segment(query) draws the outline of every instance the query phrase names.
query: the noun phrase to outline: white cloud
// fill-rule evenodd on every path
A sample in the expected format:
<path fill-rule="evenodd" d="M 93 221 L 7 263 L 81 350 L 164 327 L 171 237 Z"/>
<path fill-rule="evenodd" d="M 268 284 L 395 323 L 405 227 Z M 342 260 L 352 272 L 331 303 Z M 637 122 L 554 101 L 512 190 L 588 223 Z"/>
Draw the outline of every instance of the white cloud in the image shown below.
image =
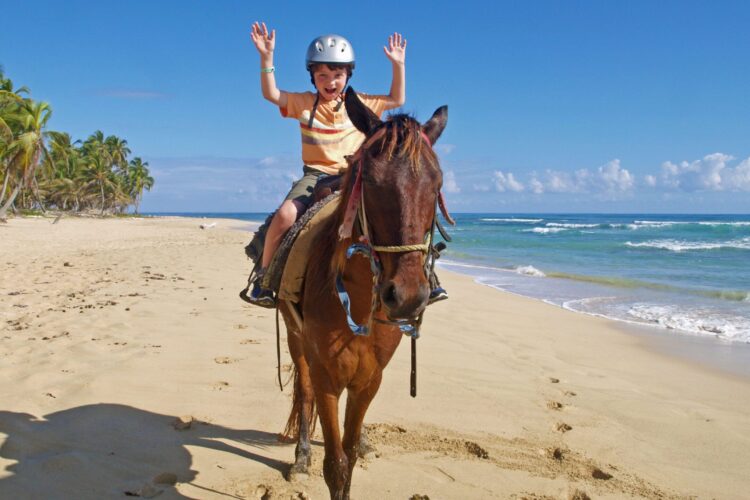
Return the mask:
<path fill-rule="evenodd" d="M 552 193 L 564 194 L 583 193 L 589 193 L 608 198 L 615 197 L 621 194 L 630 192 L 634 188 L 635 178 L 629 171 L 621 167 L 619 159 L 614 159 L 593 171 L 585 168 L 570 172 L 551 170 L 546 170 L 541 174 L 533 172 L 525 184 L 517 179 L 513 173 L 507 173 L 500 171 L 494 172 L 493 179 L 496 189 L 501 192 L 510 191 L 519 192 L 527 189 L 535 194 Z"/>
<path fill-rule="evenodd" d="M 438 152 L 440 154 L 448 155 L 453 151 L 455 150 L 456 146 L 457 145 L 451 144 L 444 144 L 443 143 L 435 145 L 434 150 Z"/>
<path fill-rule="evenodd" d="M 728 181 L 735 189 L 745 191 L 750 191 L 750 158 L 746 159 L 733 169 L 729 177 Z"/>
<path fill-rule="evenodd" d="M 743 161 L 734 168 L 728 164 L 735 159 L 731 156 L 721 153 L 708 154 L 702 159 L 689 162 L 684 160 L 678 164 L 668 161 L 662 164 L 661 173 L 657 181 L 663 187 L 669 189 L 688 192 L 703 191 L 750 191 L 750 158 Z"/>
<path fill-rule="evenodd" d="M 575 179 L 567 172 L 554 171 L 548 170 L 545 173 L 545 190 L 550 192 L 561 193 L 580 192 L 581 177 L 585 177 L 587 172 L 578 170 L 575 174 Z"/>
<path fill-rule="evenodd" d="M 495 189 L 499 192 L 511 191 L 514 192 L 520 192 L 524 190 L 524 186 L 516 180 L 513 173 L 505 173 L 501 171 L 495 171 L 493 174 L 493 178 Z"/>
<path fill-rule="evenodd" d="M 258 164 L 262 166 L 271 166 L 279 163 L 279 159 L 276 157 L 272 156 L 268 156 L 263 158 L 258 161 Z"/>
<path fill-rule="evenodd" d="M 446 193 L 458 193 L 461 191 L 456 181 L 454 171 L 445 171 L 443 177 L 443 188 Z"/>
<path fill-rule="evenodd" d="M 620 159 L 615 159 L 598 168 L 598 182 L 601 182 L 607 191 L 616 191 L 623 192 L 632 189 L 634 185 L 634 177 L 629 171 L 620 167 Z"/>
<path fill-rule="evenodd" d="M 248 211 L 268 210 L 276 207 L 288 191 L 293 181 L 297 180 L 302 172 L 298 158 L 278 156 L 261 158 L 195 157 L 158 157 L 146 158 L 150 165 L 152 175 L 156 182 L 155 191 L 148 196 L 155 201 L 149 204 L 156 209 L 167 206 L 179 207 L 183 210 L 216 210 L 218 206 L 229 210 Z M 193 200 L 194 204 L 187 208 L 183 200 Z"/>
<path fill-rule="evenodd" d="M 535 194 L 542 194 L 544 191 L 544 185 L 535 177 L 530 180 L 529 185 L 531 191 Z"/>

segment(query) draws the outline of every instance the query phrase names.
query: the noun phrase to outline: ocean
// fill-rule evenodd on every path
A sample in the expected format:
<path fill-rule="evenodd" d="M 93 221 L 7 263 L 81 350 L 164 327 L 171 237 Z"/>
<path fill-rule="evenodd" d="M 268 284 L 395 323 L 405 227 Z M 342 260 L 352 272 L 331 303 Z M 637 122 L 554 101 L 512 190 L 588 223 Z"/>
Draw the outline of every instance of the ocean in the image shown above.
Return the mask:
<path fill-rule="evenodd" d="M 726 344 L 750 344 L 750 215 L 556 214 L 456 214 L 456 227 L 446 226 L 453 240 L 438 262 L 440 267 L 471 276 L 484 285 L 517 294 L 534 298 L 577 312 L 605 317 L 624 322 L 655 327 L 671 334 L 707 338 Z M 262 221 L 266 214 L 245 213 L 203 214 L 183 214 L 174 215 L 235 218 L 245 220 Z"/>
<path fill-rule="evenodd" d="M 750 343 L 750 216 L 722 215 L 682 215 L 522 214 L 508 215 L 486 214 L 458 214 L 456 227 L 449 229 L 454 238 L 441 261 L 446 268 L 473 276 L 482 284 L 541 300 L 573 311 L 605 317 L 625 322 L 658 327 L 679 334 L 709 337 L 724 342 Z"/>

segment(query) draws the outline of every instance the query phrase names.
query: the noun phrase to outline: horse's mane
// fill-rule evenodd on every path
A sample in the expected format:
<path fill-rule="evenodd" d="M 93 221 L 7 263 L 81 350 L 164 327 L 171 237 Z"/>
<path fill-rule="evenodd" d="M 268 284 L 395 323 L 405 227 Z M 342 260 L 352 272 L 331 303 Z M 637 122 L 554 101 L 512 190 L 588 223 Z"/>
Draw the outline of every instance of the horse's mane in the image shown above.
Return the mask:
<path fill-rule="evenodd" d="M 350 244 L 350 240 L 339 241 L 338 229 L 343 221 L 358 169 L 364 165 L 363 158 L 366 153 L 376 157 L 381 161 L 388 162 L 399 160 L 410 167 L 412 175 L 417 175 L 422 167 L 434 169 L 439 167 L 437 157 L 424 136 L 419 122 L 413 117 L 407 114 L 395 114 L 390 116 L 378 126 L 353 155 L 347 157 L 348 167 L 342 178 L 340 199 L 338 209 L 326 222 L 319 234 L 318 241 L 310 257 L 310 262 L 317 262 L 312 268 L 313 273 L 311 277 L 318 283 L 331 283 L 337 270 L 343 269 L 346 257 L 344 249 Z M 321 286 L 316 289 L 323 294 L 329 287 Z"/>

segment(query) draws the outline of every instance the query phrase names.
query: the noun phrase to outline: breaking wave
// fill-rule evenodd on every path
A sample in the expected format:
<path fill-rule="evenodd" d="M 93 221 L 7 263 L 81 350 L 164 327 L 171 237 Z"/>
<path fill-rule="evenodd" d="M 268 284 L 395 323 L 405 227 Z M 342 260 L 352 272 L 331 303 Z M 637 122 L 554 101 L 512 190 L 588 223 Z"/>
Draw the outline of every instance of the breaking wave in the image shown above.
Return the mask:
<path fill-rule="evenodd" d="M 650 248 L 661 249 L 676 252 L 723 249 L 726 248 L 750 250 L 750 237 L 740 239 L 718 242 L 695 242 L 669 239 L 657 240 L 652 240 L 636 243 L 629 241 L 625 242 L 625 246 L 636 248 Z"/>

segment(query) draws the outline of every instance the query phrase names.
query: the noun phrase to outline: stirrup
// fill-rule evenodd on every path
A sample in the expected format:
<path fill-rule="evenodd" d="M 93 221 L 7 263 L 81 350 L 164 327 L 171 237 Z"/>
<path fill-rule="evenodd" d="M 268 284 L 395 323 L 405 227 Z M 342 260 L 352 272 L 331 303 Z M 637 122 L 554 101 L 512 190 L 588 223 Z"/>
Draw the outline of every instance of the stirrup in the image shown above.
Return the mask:
<path fill-rule="evenodd" d="M 444 300 L 449 299 L 448 294 L 446 290 L 439 286 L 431 290 L 428 300 L 428 305 Z"/>
<path fill-rule="evenodd" d="M 266 308 L 276 308 L 276 300 L 273 291 L 262 287 L 261 283 L 263 279 L 265 270 L 261 270 L 256 273 L 252 273 L 247 286 L 239 294 L 240 298 L 250 304 Z"/>

